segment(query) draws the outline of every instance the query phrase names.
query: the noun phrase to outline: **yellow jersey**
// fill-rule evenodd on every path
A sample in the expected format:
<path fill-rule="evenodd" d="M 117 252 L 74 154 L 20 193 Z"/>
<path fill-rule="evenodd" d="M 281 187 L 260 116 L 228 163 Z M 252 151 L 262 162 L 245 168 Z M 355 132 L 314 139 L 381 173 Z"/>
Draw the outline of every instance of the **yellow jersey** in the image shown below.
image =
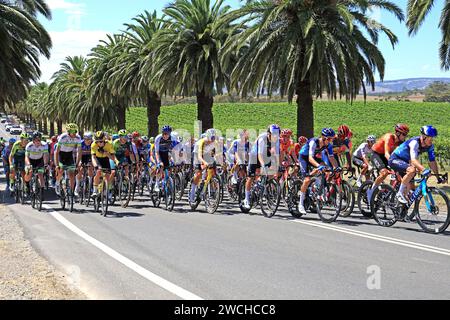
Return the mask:
<path fill-rule="evenodd" d="M 113 146 L 111 142 L 110 141 L 106 141 L 104 146 L 102 147 L 98 147 L 100 146 L 96 143 L 98 142 L 93 142 L 91 148 L 91 154 L 96 156 L 98 158 L 105 158 L 108 156 L 104 153 L 106 152 L 111 154 L 115 154 L 115 151 Z"/>

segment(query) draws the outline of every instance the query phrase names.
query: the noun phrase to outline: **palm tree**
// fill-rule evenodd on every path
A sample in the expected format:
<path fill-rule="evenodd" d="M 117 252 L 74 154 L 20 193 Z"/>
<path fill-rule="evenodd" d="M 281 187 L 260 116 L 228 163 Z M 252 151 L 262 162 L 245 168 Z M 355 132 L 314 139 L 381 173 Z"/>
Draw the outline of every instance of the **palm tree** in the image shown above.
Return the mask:
<path fill-rule="evenodd" d="M 114 67 L 118 58 L 125 50 L 125 37 L 121 34 L 112 35 L 108 35 L 108 41 L 100 41 L 100 44 L 93 48 L 89 56 L 89 89 L 90 106 L 94 108 L 92 116 L 97 118 L 98 124 L 114 125 L 118 131 L 126 127 L 126 112 L 130 98 L 129 95 L 124 95 L 115 88 L 112 75 L 115 70 Z M 98 119 L 100 114 L 106 118 Z M 95 127 L 100 130 L 100 126 Z"/>
<path fill-rule="evenodd" d="M 113 91 L 120 95 L 127 95 L 131 97 L 136 98 L 137 102 L 147 105 L 147 134 L 155 137 L 158 133 L 158 118 L 160 114 L 161 103 L 161 99 L 156 90 L 152 88 L 149 82 L 151 75 L 148 71 L 152 69 L 153 56 L 151 48 L 151 43 L 156 32 L 160 30 L 162 26 L 162 22 L 157 17 L 156 10 L 151 14 L 145 10 L 145 13 L 140 15 L 133 19 L 136 24 L 126 24 L 127 30 L 123 32 L 126 39 L 124 52 L 116 59 L 115 69 L 112 75 Z M 145 64 L 148 67 L 144 68 Z"/>
<path fill-rule="evenodd" d="M 230 6 L 223 6 L 223 0 L 215 0 L 211 6 L 211 0 L 177 0 L 164 8 L 166 26 L 156 34 L 153 47 L 154 57 L 151 70 L 153 75 L 151 83 L 157 87 L 161 93 L 188 95 L 196 95 L 198 108 L 197 118 L 202 121 L 203 130 L 213 127 L 213 116 L 212 111 L 214 90 L 221 94 L 224 87 L 228 84 L 229 80 L 220 62 L 219 56 L 222 46 L 233 31 L 234 26 L 224 19 L 225 14 L 230 10 Z"/>
<path fill-rule="evenodd" d="M 4 0 L 0 0 L 0 80 L 0 108 L 4 108 L 5 104 L 13 105 L 20 100 L 25 97 L 32 82 L 36 81 L 40 76 L 41 72 L 39 68 L 39 55 L 41 54 L 48 58 L 50 56 L 51 40 L 49 35 L 37 18 L 38 13 L 49 19 L 51 19 L 51 13 L 44 0 L 30 0 L 24 1 Z"/>
<path fill-rule="evenodd" d="M 374 89 L 374 74 L 376 70 L 382 80 L 384 76 L 385 61 L 377 45 L 380 32 L 387 35 L 393 47 L 399 40 L 389 29 L 368 16 L 369 7 L 374 7 L 384 9 L 394 14 L 400 21 L 404 18 L 401 9 L 393 3 L 383 0 L 308 0 L 303 1 L 289 0 L 265 0 L 261 1 L 249 1 L 242 7 L 228 14 L 228 18 L 247 24 L 252 23 L 244 32 L 229 39 L 223 51 L 223 58 L 238 47 L 247 47 L 231 74 L 233 87 L 239 88 L 242 95 L 267 91 L 268 93 L 277 92 L 288 97 L 288 101 L 292 102 L 295 96 L 297 104 L 297 134 L 312 137 L 314 132 L 313 96 L 321 96 L 325 91 L 329 98 L 336 99 L 338 95 L 352 101 L 362 89 L 366 96 L 366 83 Z"/>
<path fill-rule="evenodd" d="M 413 35 L 417 33 L 420 27 L 433 6 L 435 1 L 433 0 L 408 0 L 407 11 L 407 24 L 409 35 Z M 445 0 L 439 23 L 439 28 L 441 29 L 442 37 L 440 44 L 440 54 L 441 68 L 446 71 L 450 69 L 450 0 Z"/>

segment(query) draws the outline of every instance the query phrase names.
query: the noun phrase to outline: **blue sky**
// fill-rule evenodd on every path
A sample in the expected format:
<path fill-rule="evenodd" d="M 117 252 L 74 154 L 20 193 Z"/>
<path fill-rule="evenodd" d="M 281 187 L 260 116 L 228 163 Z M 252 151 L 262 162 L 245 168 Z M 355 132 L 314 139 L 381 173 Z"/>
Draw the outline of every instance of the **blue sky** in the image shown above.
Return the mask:
<path fill-rule="evenodd" d="M 87 55 L 90 49 L 108 34 L 114 33 L 124 29 L 123 23 L 130 23 L 132 18 L 146 10 L 151 11 L 156 10 L 160 12 L 169 1 L 141 0 L 46 0 L 52 9 L 53 18 L 50 22 L 41 19 L 51 36 L 54 44 L 50 60 L 41 60 L 43 74 L 41 78 L 42 81 L 50 82 L 51 75 L 58 70 L 59 64 L 64 61 L 65 57 L 71 55 Z M 413 37 L 409 37 L 404 23 L 400 23 L 395 17 L 383 11 L 371 13 L 375 18 L 393 31 L 400 40 L 394 50 L 385 36 L 380 41 L 380 48 L 386 60 L 385 80 L 393 80 L 405 78 L 426 77 L 450 77 L 450 73 L 442 71 L 439 66 L 438 48 L 441 36 L 438 24 L 441 9 L 443 4 L 437 0 L 435 6 L 417 35 Z M 225 2 L 235 8 L 239 6 L 239 0 L 225 0 Z M 407 0 L 393 0 L 405 11 Z"/>

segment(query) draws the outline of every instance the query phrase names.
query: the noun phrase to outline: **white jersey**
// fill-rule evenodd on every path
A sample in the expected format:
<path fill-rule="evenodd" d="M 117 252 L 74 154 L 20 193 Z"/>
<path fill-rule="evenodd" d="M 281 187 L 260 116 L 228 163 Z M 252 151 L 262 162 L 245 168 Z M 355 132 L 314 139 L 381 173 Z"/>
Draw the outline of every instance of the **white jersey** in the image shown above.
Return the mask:
<path fill-rule="evenodd" d="M 372 154 L 372 150 L 368 145 L 368 143 L 362 143 L 358 148 L 353 154 L 353 157 L 360 158 L 358 159 L 363 159 L 363 157 L 366 157 Z"/>
<path fill-rule="evenodd" d="M 70 137 L 68 133 L 64 133 L 59 137 L 58 142 L 58 146 L 62 152 L 72 152 L 77 151 L 78 148 L 81 148 L 81 145 L 82 141 L 80 136 L 76 135 L 74 138 Z"/>
<path fill-rule="evenodd" d="M 43 158 L 44 154 L 49 154 L 48 146 L 46 143 L 42 143 L 38 146 L 36 146 L 33 142 L 29 142 L 31 143 L 28 143 L 25 149 L 26 153 L 26 156 L 33 160 L 38 160 Z"/>

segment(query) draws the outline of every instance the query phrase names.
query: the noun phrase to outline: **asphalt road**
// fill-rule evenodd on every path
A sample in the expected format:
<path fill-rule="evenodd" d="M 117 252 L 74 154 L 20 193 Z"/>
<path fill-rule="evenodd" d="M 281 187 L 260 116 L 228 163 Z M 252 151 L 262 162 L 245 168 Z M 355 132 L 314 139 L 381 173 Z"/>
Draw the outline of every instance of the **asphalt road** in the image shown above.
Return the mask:
<path fill-rule="evenodd" d="M 60 211 L 56 197 L 50 191 L 46 196 L 48 209 L 38 212 L 30 207 L 15 204 L 5 195 L 8 206 L 17 216 L 33 246 L 57 268 L 68 274 L 68 278 L 90 297 L 96 299 L 273 299 L 450 299 L 450 231 L 440 235 L 425 234 L 416 223 L 397 223 L 394 227 L 384 228 L 356 213 L 348 218 L 340 218 L 333 224 L 322 224 L 316 214 L 310 214 L 301 219 L 294 219 L 284 208 L 271 219 L 258 215 L 242 214 L 236 205 L 225 203 L 215 215 L 207 214 L 201 204 L 198 212 L 189 212 L 186 199 L 171 213 L 151 207 L 151 202 L 143 198 L 131 203 L 129 208 L 111 207 L 112 214 L 106 218 L 88 208 L 77 205 L 74 213 Z M 0 135 L 7 136 L 1 124 Z"/>

